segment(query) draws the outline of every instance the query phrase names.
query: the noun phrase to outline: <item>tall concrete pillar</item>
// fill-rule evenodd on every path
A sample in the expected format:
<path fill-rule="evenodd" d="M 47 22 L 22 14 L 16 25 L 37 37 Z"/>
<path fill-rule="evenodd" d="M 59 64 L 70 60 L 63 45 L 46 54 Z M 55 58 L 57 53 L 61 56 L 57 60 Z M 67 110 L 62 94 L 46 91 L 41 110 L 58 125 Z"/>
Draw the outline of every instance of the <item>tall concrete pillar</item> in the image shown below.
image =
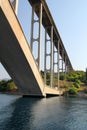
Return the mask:
<path fill-rule="evenodd" d="M 65 75 L 67 71 L 66 60 L 66 55 L 65 57 Z"/>
<path fill-rule="evenodd" d="M 35 59 L 38 66 L 39 72 L 41 68 L 40 69 L 41 64 L 40 66 L 41 62 L 41 41 L 42 27 L 42 4 L 41 2 L 38 6 L 39 10 L 39 17 L 37 21 L 35 18 L 35 14 L 34 16 L 35 12 L 36 11 L 34 11 L 36 6 L 35 5 L 32 9 L 32 13 L 31 26 L 31 42 L 30 43 L 31 51 L 33 54 L 33 49 L 34 43 L 37 44 L 34 42 L 37 42 L 38 46 L 38 50 L 34 50 L 38 52 L 38 56 L 37 59 Z M 34 38 L 34 32 L 35 34 L 34 25 L 36 22 L 37 22 L 39 26 L 38 30 L 38 34 L 37 38 Z"/>
<path fill-rule="evenodd" d="M 31 36 L 30 40 L 31 38 L 30 45 L 31 51 L 33 54 L 33 41 L 34 29 L 34 21 L 35 23 L 34 16 L 34 8 L 36 7 L 32 7 L 32 12 L 31 25 Z"/>
<path fill-rule="evenodd" d="M 55 63 L 56 65 L 55 60 L 55 53 L 56 53 L 55 49 L 55 45 L 53 43 L 53 83 L 52 87 L 56 86 L 55 85 L 54 82 L 55 70 Z M 54 42 L 55 44 L 55 41 Z"/>
<path fill-rule="evenodd" d="M 46 52 L 47 48 L 47 30 L 45 28 L 45 42 L 44 55 L 44 85 L 46 85 L 46 76 L 47 74 L 46 65 L 47 61 L 46 63 L 47 59 L 46 61 L 47 55 L 47 50 Z"/>
<path fill-rule="evenodd" d="M 62 50 L 62 74 L 64 71 L 64 50 Z"/>
<path fill-rule="evenodd" d="M 58 78 L 58 89 L 59 87 L 59 78 L 60 74 L 59 76 L 60 72 L 59 70 L 61 69 L 59 68 L 60 62 L 59 56 L 60 54 L 60 38 L 58 41 L 58 56 L 57 54 L 58 64 L 57 70 L 58 76 L 57 74 Z"/>
<path fill-rule="evenodd" d="M 51 70 L 50 75 L 51 73 L 50 80 L 50 86 L 53 87 L 53 25 L 51 28 L 51 52 L 50 65 Z"/>
<path fill-rule="evenodd" d="M 68 60 L 67 67 L 67 73 L 69 73 L 69 62 Z"/>
<path fill-rule="evenodd" d="M 56 77 L 58 82 L 57 81 L 58 84 L 57 89 L 59 86 L 59 45 L 59 41 L 54 41 L 54 43 L 58 44 L 58 46 L 57 44 L 58 48 L 56 49 L 54 44 L 53 43 L 54 47 L 54 50 L 53 55 L 54 53 L 53 62 L 53 80 L 55 76 L 55 69 L 57 69 L 56 72 L 57 73 Z M 54 87 L 55 85 L 54 80 L 53 82 Z M 56 60 L 55 62 L 55 55 L 57 59 Z M 54 67 L 57 66 L 57 68 Z"/>
<path fill-rule="evenodd" d="M 68 62 L 66 57 L 66 73 L 68 73 Z"/>
<path fill-rule="evenodd" d="M 47 73 L 50 73 L 50 87 L 53 87 L 53 26 L 51 27 L 47 27 L 45 30 L 45 46 L 44 59 L 44 83 L 46 84 Z M 50 57 L 50 61 L 48 62 L 50 62 L 50 66 L 48 70 L 47 68 L 47 64 L 48 60 L 47 62 L 47 57 Z M 50 51 L 48 55 L 47 48 L 47 43 L 50 42 Z M 47 37 L 47 33 L 48 35 L 47 30 L 48 29 L 50 29 L 51 33 L 51 35 L 48 39 Z"/>
<path fill-rule="evenodd" d="M 42 36 L 42 2 L 40 5 L 39 20 L 39 37 L 38 41 L 39 39 L 38 49 L 39 47 L 38 52 L 38 64 L 39 70 L 40 72 L 41 62 L 41 48 Z"/>
<path fill-rule="evenodd" d="M 50 57 L 51 59 L 51 49 L 50 52 L 48 54 L 47 49 L 47 45 L 49 41 L 51 45 L 51 39 L 47 37 L 47 32 L 49 28 L 50 30 L 50 27 L 46 27 L 48 28 L 45 28 L 45 42 L 44 55 L 44 83 L 46 86 L 47 82 L 47 73 L 50 73 L 51 70 L 50 65 L 48 70 L 48 63 L 49 62 L 51 61 L 47 61 L 47 58 Z M 49 48 L 50 50 L 51 48 L 52 47 Z"/>

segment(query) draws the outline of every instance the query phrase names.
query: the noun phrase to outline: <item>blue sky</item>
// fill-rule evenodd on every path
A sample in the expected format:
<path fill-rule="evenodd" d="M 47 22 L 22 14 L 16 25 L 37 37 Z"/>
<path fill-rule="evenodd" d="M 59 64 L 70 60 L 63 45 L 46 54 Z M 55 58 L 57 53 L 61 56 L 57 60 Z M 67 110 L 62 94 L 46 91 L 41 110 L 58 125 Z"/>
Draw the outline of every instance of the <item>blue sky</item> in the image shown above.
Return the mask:
<path fill-rule="evenodd" d="M 87 0 L 53 0 L 46 0 L 49 8 L 50 10 L 56 25 L 67 52 L 73 67 L 76 70 L 85 70 L 87 66 L 87 62 L 86 58 L 87 54 Z M 26 20 L 22 22 L 24 22 L 24 29 L 26 24 L 26 27 L 27 25 L 25 32 L 27 35 L 28 39 L 30 38 L 28 37 L 30 32 L 28 34 L 28 30 L 30 27 L 31 18 L 30 20 L 31 11 L 30 10 L 32 9 L 29 9 L 29 18 L 27 15 L 26 19 L 23 17 L 24 8 L 23 10 L 24 3 L 20 3 L 20 8 L 22 5 L 22 9 L 19 8 L 19 13 L 20 17 L 22 17 L 22 21 L 24 19 Z M 1 65 L 0 66 L 0 79 L 4 78 L 8 78 L 9 77 L 7 73 L 5 71 Z M 26 21 L 27 18 L 29 22 L 27 24 L 25 21 Z M 21 0 L 21 2 L 25 2 L 25 0 Z M 28 12 L 27 8 L 25 7 L 27 12 Z M 26 15 L 26 11 L 25 13 L 24 15 Z M 20 12 L 21 12 L 23 13 L 20 14 Z M 29 23 L 29 27 L 28 25 Z"/>
<path fill-rule="evenodd" d="M 53 0 L 55 1 L 50 0 L 46 0 L 50 9 L 56 25 L 58 29 L 63 42 L 65 47 L 67 51 L 72 64 L 74 69 L 77 70 L 85 70 L 85 69 L 87 66 L 87 58 L 86 60 L 87 52 L 87 0 Z"/>

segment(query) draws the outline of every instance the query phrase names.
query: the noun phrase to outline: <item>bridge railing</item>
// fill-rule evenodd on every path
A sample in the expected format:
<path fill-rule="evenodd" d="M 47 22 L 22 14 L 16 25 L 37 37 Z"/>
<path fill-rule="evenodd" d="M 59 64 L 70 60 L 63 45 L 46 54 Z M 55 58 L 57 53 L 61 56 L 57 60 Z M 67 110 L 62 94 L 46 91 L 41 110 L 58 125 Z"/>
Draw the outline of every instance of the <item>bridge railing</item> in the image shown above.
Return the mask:
<path fill-rule="evenodd" d="M 43 71 L 44 73 L 44 84 L 47 85 L 48 85 L 53 88 L 54 87 L 60 88 L 59 87 L 59 76 L 60 72 L 65 73 L 70 72 L 68 71 L 73 70 L 72 66 L 66 51 L 60 36 L 50 12 L 45 0 L 37 0 L 39 1 L 31 0 L 10 0 L 17 16 L 21 25 L 28 42 L 31 49 L 31 51 L 35 59 L 39 71 Z M 57 87 L 54 80 L 54 79 L 56 78 L 57 80 Z"/>

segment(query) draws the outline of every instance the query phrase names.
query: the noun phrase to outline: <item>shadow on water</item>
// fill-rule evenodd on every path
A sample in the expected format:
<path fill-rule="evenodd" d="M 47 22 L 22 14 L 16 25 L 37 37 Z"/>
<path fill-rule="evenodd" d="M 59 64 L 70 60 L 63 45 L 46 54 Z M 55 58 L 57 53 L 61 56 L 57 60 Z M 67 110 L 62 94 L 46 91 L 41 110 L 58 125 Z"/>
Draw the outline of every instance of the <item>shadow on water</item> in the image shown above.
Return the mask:
<path fill-rule="evenodd" d="M 32 109 L 38 102 L 38 101 L 42 100 L 37 98 L 36 99 L 34 98 L 19 98 L 19 99 L 15 101 L 15 102 L 11 104 L 12 105 L 8 107 L 13 107 L 14 109 L 10 118 L 8 118 L 5 126 L 3 130 L 25 130 L 29 129 L 27 130 L 32 129 L 28 127 L 31 126 L 28 124 L 31 124 L 33 119 L 33 114 L 32 116 L 33 112 L 32 114 Z"/>
<path fill-rule="evenodd" d="M 60 126 L 61 122 L 60 124 L 61 119 L 58 124 L 58 117 L 60 120 L 60 117 L 61 111 L 64 116 L 62 109 L 61 108 L 61 104 L 62 98 L 55 97 L 51 98 L 44 99 L 36 98 L 29 98 L 25 97 L 27 98 L 21 98 L 17 99 L 12 103 L 8 105 L 8 109 L 12 111 L 11 112 L 7 110 L 8 111 L 10 116 L 7 117 L 5 121 L 3 121 L 3 123 L 4 127 L 0 130 L 51 130 L 55 129 L 56 130 L 60 127 L 60 129 L 58 130 L 63 130 Z"/>
<path fill-rule="evenodd" d="M 62 98 L 55 97 L 51 98 L 44 99 L 34 98 L 29 98 L 25 97 L 27 98 L 20 98 L 18 99 L 13 103 L 9 107 L 13 108 L 13 110 L 9 119 L 8 117 L 7 120 L 3 130 L 51 130 L 55 129 L 55 130 L 59 129 L 60 130 L 64 130 L 63 128 L 66 126 L 61 126 L 61 117 L 65 115 L 65 110 L 63 111 L 61 104 Z M 59 118 L 59 122 L 58 120 Z"/>
<path fill-rule="evenodd" d="M 10 98 L 10 101 L 7 106 L 6 106 L 3 108 L 8 110 L 6 112 L 1 109 L 0 110 L 1 113 L 3 111 L 3 112 L 0 116 L 4 117 L 3 121 L 2 119 L 2 124 L 0 121 L 0 130 L 86 130 L 87 128 L 87 100 L 82 99 L 78 98 L 66 97 L 56 97 L 40 99 L 41 98 L 27 98 L 29 97 L 23 98 L 16 98 L 16 100 L 13 100 L 11 95 L 9 98 L 8 96 L 7 102 L 8 102 Z M 5 103 L 6 103 L 6 101 L 5 99 Z M 5 114 L 7 115 L 6 117 Z M 6 98 L 7 96 L 5 98 L 6 100 Z"/>

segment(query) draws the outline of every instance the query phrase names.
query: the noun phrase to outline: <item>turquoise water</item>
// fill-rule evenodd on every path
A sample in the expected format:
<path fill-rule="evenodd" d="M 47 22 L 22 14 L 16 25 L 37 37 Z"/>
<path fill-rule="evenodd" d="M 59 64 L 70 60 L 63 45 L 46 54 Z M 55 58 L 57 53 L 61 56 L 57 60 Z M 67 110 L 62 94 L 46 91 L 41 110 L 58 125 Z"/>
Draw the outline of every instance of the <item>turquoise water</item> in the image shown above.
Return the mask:
<path fill-rule="evenodd" d="M 0 94 L 0 130 L 87 130 L 87 99 L 80 98 L 66 97 L 57 97 L 38 99 L 40 98 L 23 98 L 18 96 L 14 96 L 10 95 Z"/>

